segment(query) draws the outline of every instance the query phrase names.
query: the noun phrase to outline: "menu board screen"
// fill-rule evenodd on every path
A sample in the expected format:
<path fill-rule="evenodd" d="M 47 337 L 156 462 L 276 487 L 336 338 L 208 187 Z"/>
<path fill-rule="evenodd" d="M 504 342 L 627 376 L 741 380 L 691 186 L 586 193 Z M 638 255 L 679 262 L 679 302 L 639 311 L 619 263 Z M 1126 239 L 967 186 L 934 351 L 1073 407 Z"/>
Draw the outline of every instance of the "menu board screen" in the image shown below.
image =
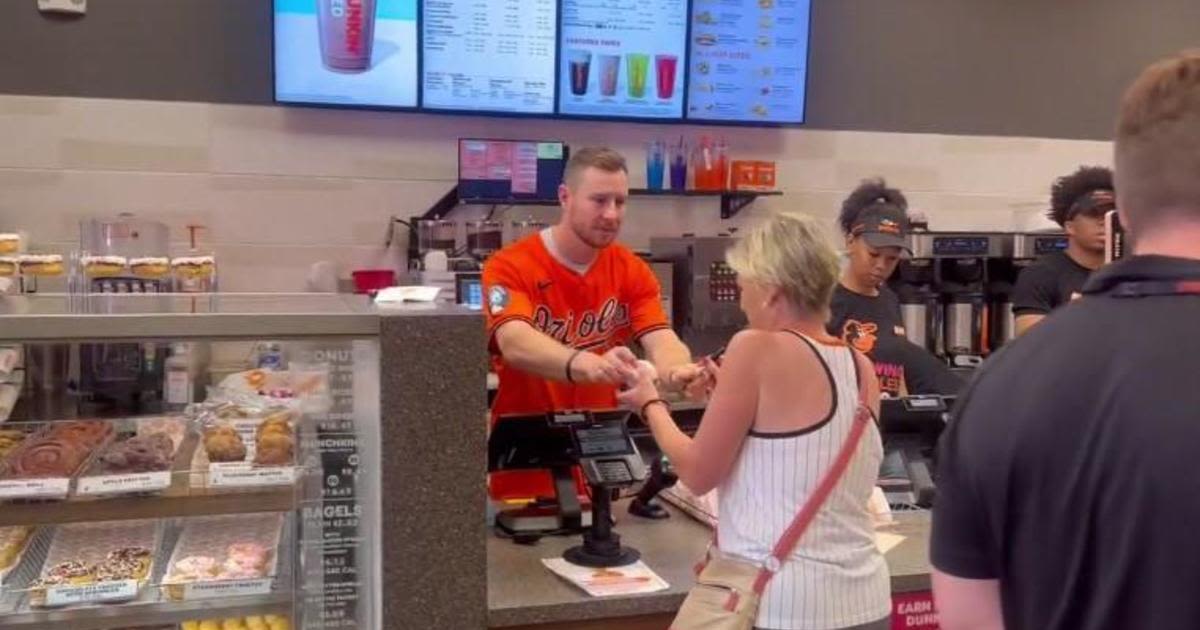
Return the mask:
<path fill-rule="evenodd" d="M 810 21 L 810 0 L 695 0 L 692 13 L 692 34 L 687 118 L 697 120 L 773 123 L 798 123 L 803 122 Z"/>
<path fill-rule="evenodd" d="M 568 115 L 642 118 L 682 118 L 687 21 L 687 0 L 563 0 L 560 39 L 559 84 L 559 112 Z"/>
<path fill-rule="evenodd" d="M 303 103 L 403 107 L 415 107 L 417 103 L 417 33 L 416 0 L 275 0 L 275 96 L 278 101 Z"/>
<path fill-rule="evenodd" d="M 423 4 L 423 107 L 439 109 L 553 114 L 555 41 L 557 14 L 557 0 L 425 0 Z"/>

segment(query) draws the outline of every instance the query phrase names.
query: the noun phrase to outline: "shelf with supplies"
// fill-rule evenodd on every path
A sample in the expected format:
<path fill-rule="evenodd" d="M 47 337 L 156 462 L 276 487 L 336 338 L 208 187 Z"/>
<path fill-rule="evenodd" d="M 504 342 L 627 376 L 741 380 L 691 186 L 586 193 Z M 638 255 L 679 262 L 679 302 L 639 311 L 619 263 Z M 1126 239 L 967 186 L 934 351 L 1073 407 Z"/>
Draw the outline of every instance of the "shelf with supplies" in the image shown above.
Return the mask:
<path fill-rule="evenodd" d="M 730 219 L 758 198 L 765 196 L 781 196 L 784 192 L 777 190 L 764 191 L 754 190 L 693 190 L 649 189 L 639 188 L 630 190 L 630 194 L 634 196 L 689 197 L 720 197 L 721 219 Z"/>

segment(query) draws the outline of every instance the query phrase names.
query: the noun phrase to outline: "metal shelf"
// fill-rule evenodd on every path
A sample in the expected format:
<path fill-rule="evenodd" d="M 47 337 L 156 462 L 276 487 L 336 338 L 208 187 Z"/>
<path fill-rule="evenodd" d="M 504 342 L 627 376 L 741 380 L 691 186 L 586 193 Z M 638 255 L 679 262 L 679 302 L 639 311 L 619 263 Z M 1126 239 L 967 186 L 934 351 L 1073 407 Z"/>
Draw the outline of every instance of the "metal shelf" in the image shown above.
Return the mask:
<path fill-rule="evenodd" d="M 126 497 L 106 499 L 74 499 L 62 501 L 34 503 L 7 503 L 0 505 L 0 526 L 63 524 L 68 523 L 231 514 L 290 511 L 296 509 L 297 501 L 293 487 L 286 487 L 281 489 L 217 494 L 172 494 L 171 489 L 159 496 Z"/>
<path fill-rule="evenodd" d="M 679 191 L 667 189 L 648 189 L 641 188 L 630 190 L 630 194 L 636 196 L 667 196 L 690 197 L 720 197 L 721 219 L 730 219 L 760 196 L 781 196 L 783 191 L 725 190 L 687 190 Z"/>
<path fill-rule="evenodd" d="M 156 602 L 50 610 L 28 611 L 6 615 L 0 614 L 0 626 L 6 629 L 17 628 L 24 630 L 61 630 L 68 625 L 71 630 L 102 630 L 118 627 L 133 627 L 167 625 L 195 619 L 224 618 L 271 614 L 291 616 L 295 597 L 291 591 L 278 591 L 265 595 L 233 597 L 216 600 L 177 602 Z"/>

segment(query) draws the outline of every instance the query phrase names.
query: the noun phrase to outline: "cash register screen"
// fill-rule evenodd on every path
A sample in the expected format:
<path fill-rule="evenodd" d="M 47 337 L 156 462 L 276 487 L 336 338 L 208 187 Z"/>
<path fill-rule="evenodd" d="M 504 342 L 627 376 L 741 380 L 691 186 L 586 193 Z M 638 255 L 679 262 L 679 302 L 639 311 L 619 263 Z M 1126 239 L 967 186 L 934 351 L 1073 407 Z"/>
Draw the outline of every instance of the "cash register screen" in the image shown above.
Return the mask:
<path fill-rule="evenodd" d="M 630 439 L 624 427 L 620 425 L 581 427 L 572 429 L 578 443 L 581 457 L 591 457 L 609 455 L 625 455 L 634 453 Z"/>

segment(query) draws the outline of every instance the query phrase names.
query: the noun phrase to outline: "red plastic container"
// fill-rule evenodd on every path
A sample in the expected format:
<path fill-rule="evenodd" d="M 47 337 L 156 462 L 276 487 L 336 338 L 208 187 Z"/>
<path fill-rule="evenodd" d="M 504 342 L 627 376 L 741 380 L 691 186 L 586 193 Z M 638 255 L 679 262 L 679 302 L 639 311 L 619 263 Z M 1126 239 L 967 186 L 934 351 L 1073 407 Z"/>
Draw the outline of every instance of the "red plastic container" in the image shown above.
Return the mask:
<path fill-rule="evenodd" d="M 351 274 L 355 285 L 356 293 L 363 294 L 371 294 L 388 287 L 394 286 L 396 282 L 396 271 L 389 269 L 364 269 L 353 271 Z"/>

